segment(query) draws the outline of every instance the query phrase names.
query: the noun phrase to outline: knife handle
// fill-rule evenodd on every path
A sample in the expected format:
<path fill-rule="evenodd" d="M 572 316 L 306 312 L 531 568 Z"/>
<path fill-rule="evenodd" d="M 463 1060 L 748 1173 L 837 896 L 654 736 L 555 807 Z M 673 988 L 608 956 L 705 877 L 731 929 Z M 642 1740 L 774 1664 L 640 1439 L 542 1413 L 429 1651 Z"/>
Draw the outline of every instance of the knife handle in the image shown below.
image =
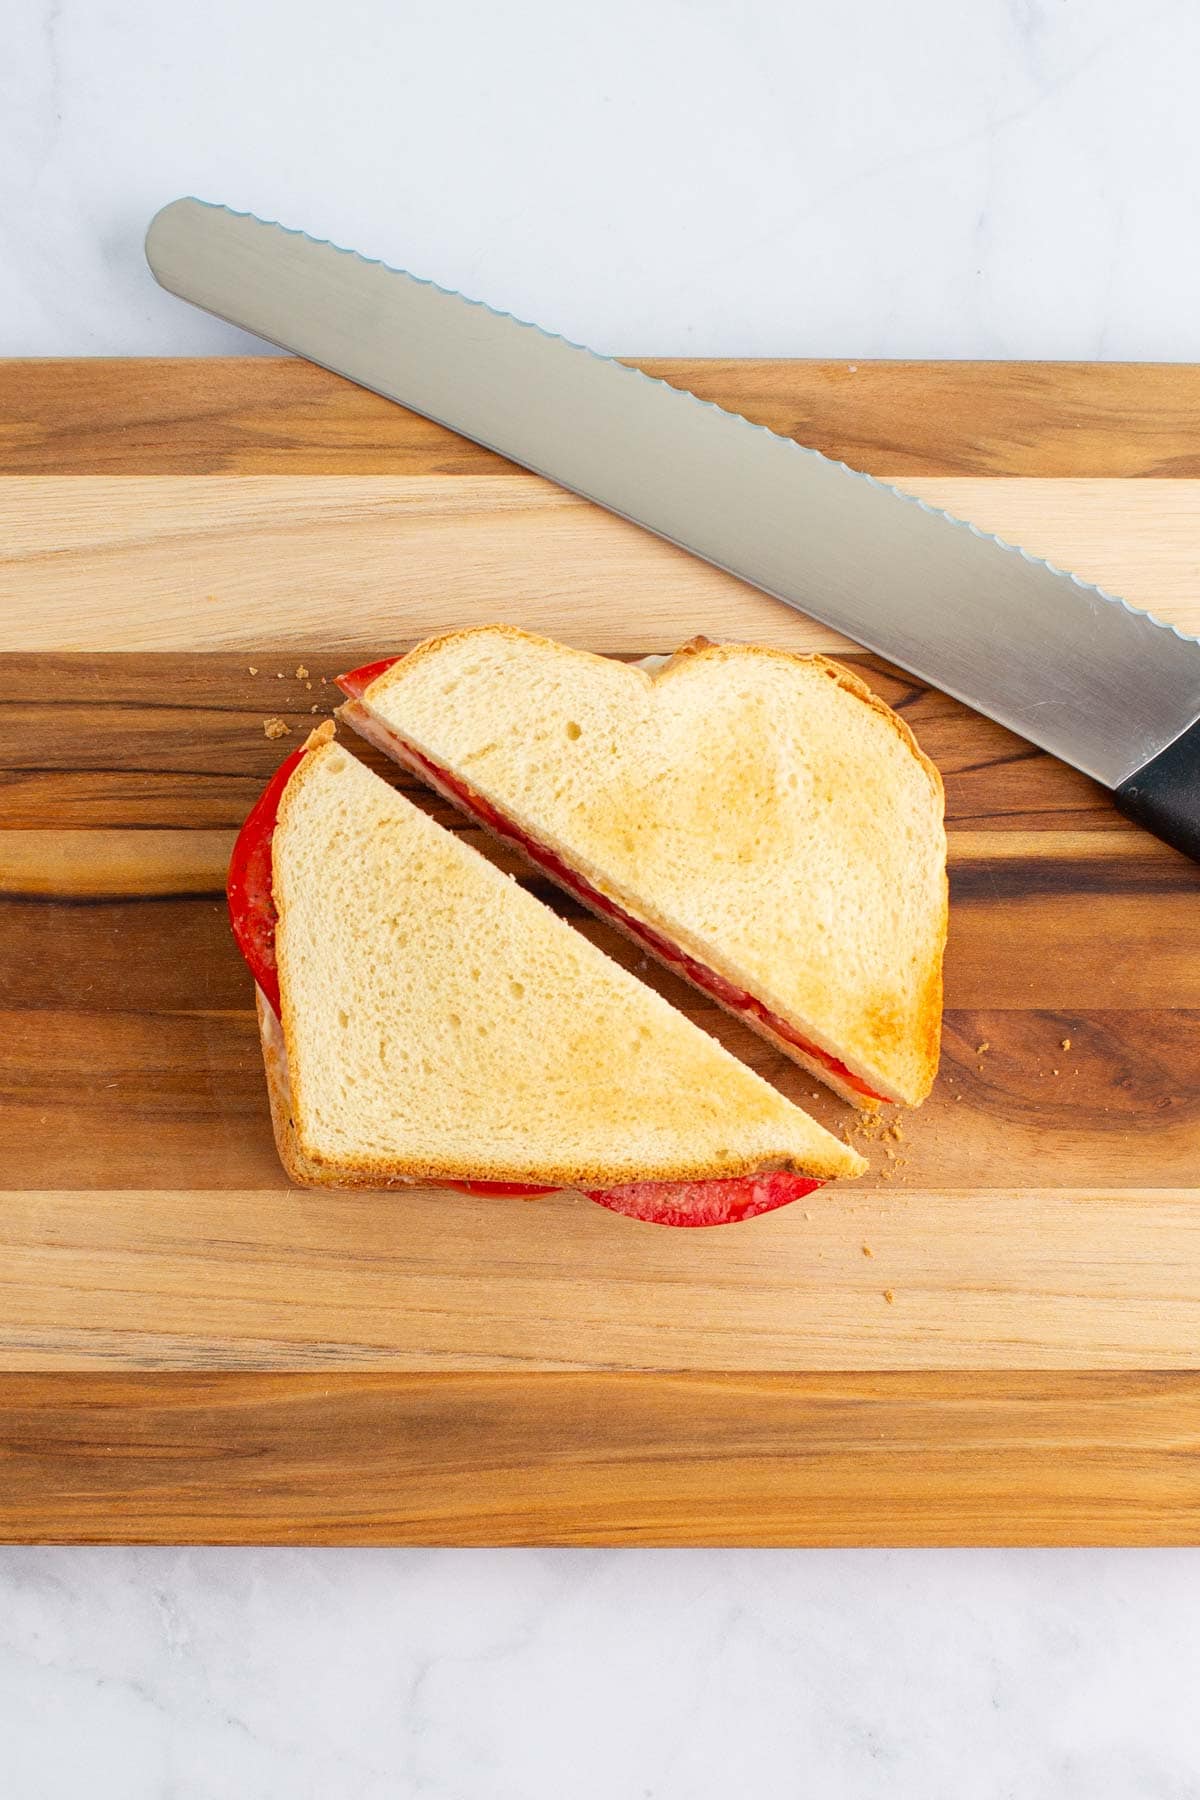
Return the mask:
<path fill-rule="evenodd" d="M 1200 720 L 1196 721 L 1179 737 L 1118 787 L 1113 798 L 1123 813 L 1196 861 L 1200 861 Z"/>

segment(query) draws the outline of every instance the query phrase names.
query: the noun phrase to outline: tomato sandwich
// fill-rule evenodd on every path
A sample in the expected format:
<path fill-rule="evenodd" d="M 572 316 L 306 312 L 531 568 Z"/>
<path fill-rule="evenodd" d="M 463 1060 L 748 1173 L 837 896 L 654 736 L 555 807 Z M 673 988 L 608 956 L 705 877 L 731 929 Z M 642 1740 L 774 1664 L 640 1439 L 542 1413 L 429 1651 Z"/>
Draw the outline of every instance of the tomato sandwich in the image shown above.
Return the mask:
<path fill-rule="evenodd" d="M 338 716 L 493 831 L 516 845 L 540 869 L 851 1102 L 920 1104 L 933 1084 L 939 1054 L 947 891 L 942 782 L 905 722 L 850 671 L 823 657 L 697 640 L 651 668 L 601 657 L 501 625 L 451 632 L 339 679 L 348 699 Z"/>
<path fill-rule="evenodd" d="M 446 830 L 349 753 L 326 723 L 279 768 L 241 830 L 230 867 L 229 900 L 236 939 L 253 974 L 274 1129 L 282 1162 L 297 1184 L 339 1187 L 452 1186 L 500 1196 L 574 1189 L 617 1211 L 667 1224 L 727 1223 L 796 1200 L 831 1178 L 860 1174 L 863 1160 L 453 832 Z"/>

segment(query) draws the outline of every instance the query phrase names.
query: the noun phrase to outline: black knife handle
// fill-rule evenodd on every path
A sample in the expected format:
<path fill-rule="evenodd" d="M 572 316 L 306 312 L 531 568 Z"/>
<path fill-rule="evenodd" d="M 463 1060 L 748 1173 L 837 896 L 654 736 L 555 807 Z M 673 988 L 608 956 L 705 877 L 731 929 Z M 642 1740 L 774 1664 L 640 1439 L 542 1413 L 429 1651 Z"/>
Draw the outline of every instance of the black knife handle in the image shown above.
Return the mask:
<path fill-rule="evenodd" d="M 1123 813 L 1193 859 L 1200 861 L 1200 720 L 1196 721 L 1176 740 L 1127 779 L 1115 792 L 1116 804 Z"/>

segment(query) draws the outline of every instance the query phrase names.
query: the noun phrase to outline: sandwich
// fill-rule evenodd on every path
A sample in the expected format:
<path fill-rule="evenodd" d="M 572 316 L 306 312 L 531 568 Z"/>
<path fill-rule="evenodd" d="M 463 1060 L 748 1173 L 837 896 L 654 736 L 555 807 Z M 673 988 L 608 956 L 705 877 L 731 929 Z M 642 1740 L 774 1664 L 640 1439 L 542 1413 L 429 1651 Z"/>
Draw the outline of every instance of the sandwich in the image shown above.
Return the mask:
<path fill-rule="evenodd" d="M 884 1101 L 918 1105 L 931 1090 L 939 1054 L 947 896 L 943 783 L 906 724 L 852 672 L 821 656 L 696 640 L 651 667 L 621 663 L 504 626 L 452 632 L 338 678 L 347 699 L 338 716 L 485 826 L 513 844 L 550 877 L 849 1101 L 869 1109 Z"/>
<path fill-rule="evenodd" d="M 294 1183 L 311 1186 L 393 1188 L 430 1184 L 503 1197 L 575 1189 L 615 1211 L 675 1226 L 732 1222 L 800 1198 L 833 1177 L 858 1175 L 867 1166 L 858 1156 L 454 833 L 445 829 L 338 744 L 328 722 L 279 767 L 245 823 L 231 859 L 228 894 L 235 937 L 253 975 L 273 1125 L 281 1160 Z"/>

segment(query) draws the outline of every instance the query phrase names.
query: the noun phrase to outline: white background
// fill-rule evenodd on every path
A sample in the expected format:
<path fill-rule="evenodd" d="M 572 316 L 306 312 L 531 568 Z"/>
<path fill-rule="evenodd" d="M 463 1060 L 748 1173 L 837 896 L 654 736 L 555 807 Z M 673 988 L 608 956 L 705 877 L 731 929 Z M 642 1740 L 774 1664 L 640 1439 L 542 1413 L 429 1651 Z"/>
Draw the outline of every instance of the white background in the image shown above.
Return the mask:
<path fill-rule="evenodd" d="M 143 353 L 251 348 L 249 341 L 156 292 L 139 255 L 146 220 L 162 202 L 188 191 L 328 236 L 614 353 L 1191 358 L 1200 356 L 1199 7 L 1140 0 L 609 0 L 587 7 L 546 0 L 17 0 L 5 9 L 0 74 L 0 345 L 6 354 Z"/>
<path fill-rule="evenodd" d="M 1200 8 L 1127 0 L 608 1 L 585 10 L 552 0 L 338 0 L 17 0 L 0 26 L 0 355 L 238 352 L 259 346 L 156 290 L 140 258 L 141 233 L 156 206 L 189 191 L 332 237 L 613 352 L 648 353 L 1200 358 Z M 0 1792 L 6 1800 L 384 1800 L 726 1800 L 1187 1800 L 1200 1794 L 1200 1556 L 1190 1553 L 101 1552 L 0 1550 Z"/>

